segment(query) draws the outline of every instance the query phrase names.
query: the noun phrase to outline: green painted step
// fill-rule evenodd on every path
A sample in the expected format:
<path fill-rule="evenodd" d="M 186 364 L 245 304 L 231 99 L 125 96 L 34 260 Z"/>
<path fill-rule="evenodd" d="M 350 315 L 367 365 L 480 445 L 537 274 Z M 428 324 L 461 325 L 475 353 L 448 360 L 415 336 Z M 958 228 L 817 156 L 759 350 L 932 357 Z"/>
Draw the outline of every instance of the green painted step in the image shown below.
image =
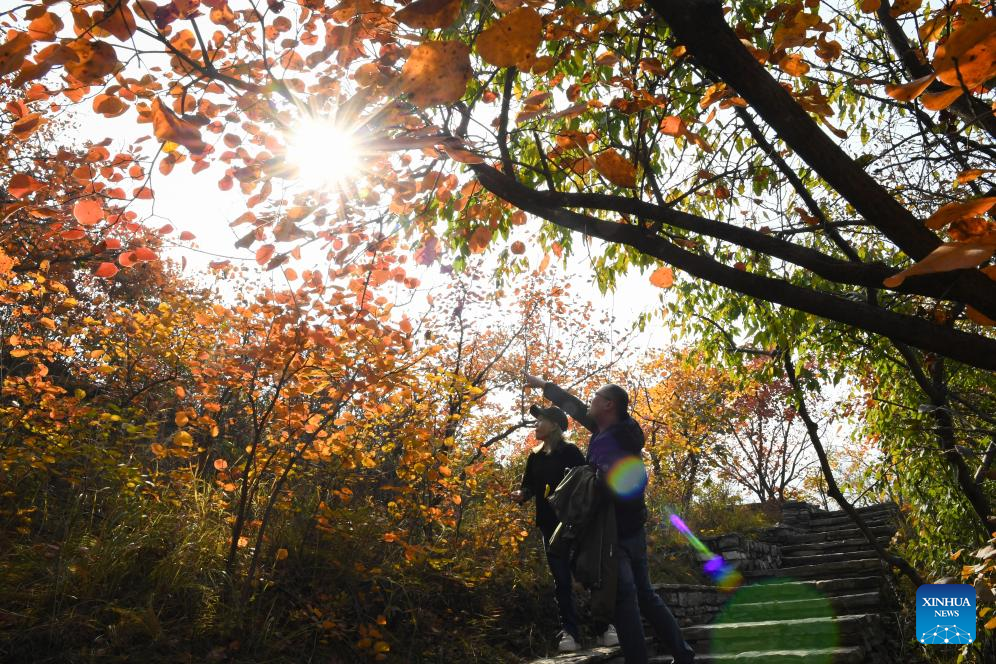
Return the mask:
<path fill-rule="evenodd" d="M 752 664 L 864 664 L 864 650 L 859 647 L 846 647 L 844 648 L 806 649 L 798 650 L 750 651 L 729 655 L 722 655 L 716 656 L 708 654 L 697 655 L 695 660 L 696 664 L 724 664 L 728 662 Z M 651 657 L 648 664 L 669 664 L 674 661 L 669 655 Z"/>
<path fill-rule="evenodd" d="M 683 630 L 686 640 L 698 651 L 724 655 L 753 651 L 796 650 L 814 648 L 835 648 L 860 646 L 866 634 L 876 629 L 881 621 L 878 614 L 857 614 L 834 617 L 802 618 L 801 619 L 719 623 L 691 627 Z"/>

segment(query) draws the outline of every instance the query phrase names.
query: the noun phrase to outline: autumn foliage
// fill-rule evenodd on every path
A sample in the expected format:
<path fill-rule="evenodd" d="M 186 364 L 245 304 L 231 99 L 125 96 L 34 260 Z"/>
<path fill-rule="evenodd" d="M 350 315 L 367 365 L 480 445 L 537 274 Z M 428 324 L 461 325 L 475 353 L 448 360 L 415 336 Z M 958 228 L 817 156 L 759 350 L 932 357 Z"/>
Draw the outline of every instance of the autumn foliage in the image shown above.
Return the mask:
<path fill-rule="evenodd" d="M 455 661 L 485 651 L 482 662 L 542 649 L 525 625 L 546 619 L 538 605 L 514 601 L 546 577 L 528 546 L 528 518 L 497 499 L 514 480 L 516 460 L 527 444 L 522 369 L 566 382 L 583 393 L 612 376 L 633 388 L 658 486 L 654 505 L 695 509 L 734 486 L 764 502 L 809 493 L 897 500 L 912 525 L 894 545 L 929 577 L 949 576 L 958 555 L 978 554 L 960 575 L 990 588 L 994 518 L 993 370 L 996 366 L 996 180 L 993 163 L 996 8 L 990 0 L 743 1 L 341 0 L 47 0 L 0 7 L 0 510 L 4 582 L 0 626 L 14 636 L 0 653 L 21 656 L 38 648 L 128 658 L 147 645 L 196 658 L 266 657 L 307 640 L 317 658 L 343 653 L 360 660 Z M 555 274 L 572 267 L 602 293 L 625 286 L 636 328 L 668 329 L 677 350 L 627 357 L 632 330 L 618 330 Z M 167 221 L 158 214 L 168 196 L 197 199 L 197 218 Z M 820 476 L 809 452 L 829 430 L 841 432 Z M 303 126 L 321 159 L 296 164 L 292 145 Z M 827 471 L 846 475 L 845 492 L 835 495 Z M 194 275 L 186 262 L 196 251 L 208 265 Z M 469 634 L 467 644 L 438 637 L 445 630 Z M 940 510 L 950 527 L 927 528 Z M 824 428 L 809 426 L 807 402 Z"/>

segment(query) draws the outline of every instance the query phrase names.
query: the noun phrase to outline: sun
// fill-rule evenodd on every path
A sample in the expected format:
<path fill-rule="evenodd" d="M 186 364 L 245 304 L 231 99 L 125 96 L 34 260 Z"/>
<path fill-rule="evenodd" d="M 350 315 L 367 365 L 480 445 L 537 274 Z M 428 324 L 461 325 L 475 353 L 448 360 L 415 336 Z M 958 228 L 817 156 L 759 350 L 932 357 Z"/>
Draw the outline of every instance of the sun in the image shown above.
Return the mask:
<path fill-rule="evenodd" d="M 357 178 L 361 169 L 360 149 L 359 142 L 353 130 L 330 121 L 312 117 L 303 119 L 294 129 L 288 139 L 286 158 L 288 163 L 298 171 L 298 181 L 306 186 L 315 188 L 324 187 L 341 188 L 350 181 Z"/>

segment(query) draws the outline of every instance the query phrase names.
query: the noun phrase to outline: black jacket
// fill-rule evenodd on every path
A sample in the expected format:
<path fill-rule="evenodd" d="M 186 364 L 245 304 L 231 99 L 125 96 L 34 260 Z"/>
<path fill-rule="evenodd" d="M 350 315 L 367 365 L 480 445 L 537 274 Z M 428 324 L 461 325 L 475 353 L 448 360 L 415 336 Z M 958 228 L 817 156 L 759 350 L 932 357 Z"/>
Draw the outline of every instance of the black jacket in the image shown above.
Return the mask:
<path fill-rule="evenodd" d="M 565 441 L 548 455 L 539 447 L 532 451 L 527 459 L 521 482 L 520 488 L 526 497 L 535 496 L 536 510 L 536 524 L 548 539 L 559 522 L 547 499 L 564 477 L 568 469 L 585 464 L 585 458 L 576 446 Z"/>
<path fill-rule="evenodd" d="M 561 522 L 550 539 L 549 549 L 552 555 L 572 558 L 574 577 L 592 592 L 591 611 L 596 622 L 613 623 L 618 575 L 615 512 L 611 502 L 604 499 L 605 492 L 597 480 L 595 467 L 584 465 L 571 470 L 549 498 L 550 504 Z"/>

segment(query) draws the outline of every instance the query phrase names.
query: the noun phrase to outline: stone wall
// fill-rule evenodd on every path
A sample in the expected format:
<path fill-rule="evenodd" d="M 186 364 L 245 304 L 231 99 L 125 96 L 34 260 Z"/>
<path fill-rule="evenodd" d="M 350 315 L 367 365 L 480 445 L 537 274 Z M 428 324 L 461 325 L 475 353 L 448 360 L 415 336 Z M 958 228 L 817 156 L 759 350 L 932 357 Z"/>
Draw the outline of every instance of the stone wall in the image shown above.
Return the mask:
<path fill-rule="evenodd" d="M 781 551 L 778 544 L 766 541 L 761 541 L 735 533 L 711 538 L 703 538 L 702 541 L 713 553 L 722 555 L 724 559 L 742 571 L 750 571 L 776 569 L 781 566 Z M 700 561 L 704 562 L 705 555 L 698 554 Z"/>
<path fill-rule="evenodd" d="M 655 586 L 659 594 L 671 610 L 675 617 L 682 626 L 709 623 L 715 618 L 728 598 L 728 594 L 713 586 L 680 584 L 665 584 Z"/>

